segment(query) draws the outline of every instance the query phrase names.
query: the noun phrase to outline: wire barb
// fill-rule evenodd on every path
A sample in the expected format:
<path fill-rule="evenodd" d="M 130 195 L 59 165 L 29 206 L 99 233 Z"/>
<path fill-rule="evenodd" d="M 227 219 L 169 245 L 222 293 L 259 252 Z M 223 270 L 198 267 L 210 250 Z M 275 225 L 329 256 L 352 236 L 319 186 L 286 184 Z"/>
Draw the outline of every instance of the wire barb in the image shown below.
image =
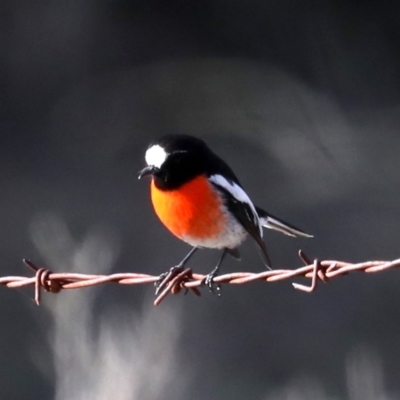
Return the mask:
<path fill-rule="evenodd" d="M 302 277 L 312 280 L 309 286 L 297 283 L 291 283 L 295 289 L 308 293 L 315 291 L 319 281 L 327 283 L 334 278 L 356 271 L 368 273 L 375 273 L 382 272 L 388 269 L 400 267 L 400 259 L 389 261 L 370 261 L 354 264 L 346 262 L 330 260 L 320 261 L 316 258 L 313 263 L 300 249 L 299 256 L 305 266 L 293 270 L 285 269 L 266 271 L 259 273 L 239 272 L 216 276 L 213 281 L 217 284 L 247 284 L 255 281 L 274 282 Z M 0 277 L 0 284 L 12 288 L 18 288 L 31 285 L 35 286 L 35 295 L 34 300 L 38 306 L 41 301 L 41 289 L 53 293 L 58 293 L 63 289 L 76 289 L 108 283 L 115 283 L 128 285 L 139 284 L 154 284 L 160 281 L 160 277 L 141 273 L 119 273 L 107 275 L 94 275 L 74 273 L 57 273 L 45 268 L 39 268 L 31 261 L 24 258 L 23 262 L 36 274 L 32 277 L 14 276 Z M 190 290 L 197 296 L 201 295 L 199 288 L 204 286 L 206 275 L 196 274 L 189 268 L 182 270 L 171 270 L 162 280 L 157 289 L 154 304 L 159 305 L 169 293 L 178 294 L 184 289 L 185 293 Z"/>

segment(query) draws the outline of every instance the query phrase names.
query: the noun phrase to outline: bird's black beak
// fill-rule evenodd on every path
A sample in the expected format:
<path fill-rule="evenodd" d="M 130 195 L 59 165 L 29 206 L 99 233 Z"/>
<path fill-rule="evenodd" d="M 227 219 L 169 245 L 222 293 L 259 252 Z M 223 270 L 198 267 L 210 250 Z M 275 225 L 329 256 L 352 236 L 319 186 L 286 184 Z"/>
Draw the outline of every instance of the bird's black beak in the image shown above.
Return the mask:
<path fill-rule="evenodd" d="M 140 179 L 146 176 L 153 175 L 156 171 L 157 168 L 153 166 L 148 166 L 146 167 L 140 171 L 139 170 L 138 179 Z"/>

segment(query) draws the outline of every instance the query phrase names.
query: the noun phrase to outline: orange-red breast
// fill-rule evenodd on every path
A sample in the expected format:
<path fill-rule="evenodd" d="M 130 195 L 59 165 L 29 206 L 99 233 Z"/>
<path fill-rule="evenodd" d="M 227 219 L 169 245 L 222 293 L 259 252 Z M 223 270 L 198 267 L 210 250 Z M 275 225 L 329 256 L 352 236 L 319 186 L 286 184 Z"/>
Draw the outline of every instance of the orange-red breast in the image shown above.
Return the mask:
<path fill-rule="evenodd" d="M 224 250 L 217 265 L 207 277 L 206 283 L 212 291 L 213 281 L 226 254 L 229 253 L 235 257 L 240 258 L 238 247 L 249 234 L 259 246 L 264 263 L 270 269 L 270 263 L 265 244 L 262 239 L 264 227 L 276 230 L 290 236 L 312 237 L 312 236 L 257 207 L 253 204 L 229 166 L 209 148 L 203 140 L 187 135 L 167 135 L 152 143 L 147 150 L 145 157 L 147 165 L 139 174 L 139 179 L 144 176 L 151 175 L 151 197 L 155 212 L 163 223 L 175 236 L 193 246 L 192 250 L 177 267 L 181 269 L 198 248 L 211 248 Z"/>

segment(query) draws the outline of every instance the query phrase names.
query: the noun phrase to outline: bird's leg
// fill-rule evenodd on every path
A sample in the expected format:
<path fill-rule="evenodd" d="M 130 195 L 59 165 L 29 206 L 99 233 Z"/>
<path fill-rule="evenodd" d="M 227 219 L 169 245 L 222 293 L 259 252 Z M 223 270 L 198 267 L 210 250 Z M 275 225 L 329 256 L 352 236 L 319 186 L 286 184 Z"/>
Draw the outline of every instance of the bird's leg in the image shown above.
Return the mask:
<path fill-rule="evenodd" d="M 207 287 L 208 285 L 209 290 L 214 294 L 216 293 L 214 289 L 214 284 L 213 280 L 218 274 L 220 266 L 222 263 L 227 253 L 227 249 L 224 249 L 220 259 L 216 266 L 206 277 L 204 282 Z M 216 288 L 217 292 L 221 291 L 220 290 L 220 285 L 218 284 L 217 283 Z M 220 295 L 220 293 L 217 294 Z"/>
<path fill-rule="evenodd" d="M 171 268 L 167 271 L 161 274 L 158 279 L 155 283 L 155 286 L 158 288 L 168 275 L 172 274 L 175 275 L 183 270 L 184 267 L 189 260 L 196 251 L 198 249 L 197 247 L 193 247 L 190 251 L 179 264 Z"/>
<path fill-rule="evenodd" d="M 192 256 L 198 249 L 198 247 L 193 247 L 190 251 L 185 257 L 177 266 L 173 267 L 174 268 L 180 269 L 183 270 L 183 268 Z"/>

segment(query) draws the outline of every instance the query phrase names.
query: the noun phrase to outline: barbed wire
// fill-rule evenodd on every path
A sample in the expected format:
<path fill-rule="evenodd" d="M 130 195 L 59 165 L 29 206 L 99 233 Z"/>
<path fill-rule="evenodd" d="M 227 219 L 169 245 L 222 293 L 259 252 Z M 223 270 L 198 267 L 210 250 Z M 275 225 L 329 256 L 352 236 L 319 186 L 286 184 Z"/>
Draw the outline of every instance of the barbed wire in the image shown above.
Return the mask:
<path fill-rule="evenodd" d="M 76 289 L 108 283 L 116 283 L 125 285 L 144 284 L 156 284 L 156 298 L 153 305 L 159 305 L 169 293 L 178 294 L 184 289 L 186 291 L 191 290 L 195 295 L 201 296 L 199 288 L 204 286 L 206 275 L 196 274 L 189 268 L 182 270 L 173 268 L 166 274 L 159 276 L 140 273 L 118 273 L 107 275 L 98 275 L 74 273 L 57 273 L 45 268 L 39 268 L 31 261 L 24 259 L 24 263 L 35 272 L 35 276 L 31 277 L 17 276 L 0 277 L 0 284 L 10 288 L 18 288 L 31 285 L 35 286 L 35 303 L 40 306 L 42 288 L 47 292 L 58 293 L 64 289 Z M 299 256 L 305 265 L 295 270 L 283 269 L 277 269 L 265 271 L 260 273 L 244 272 L 239 272 L 220 275 L 213 279 L 218 289 L 220 284 L 246 284 L 257 281 L 261 281 L 269 283 L 300 277 L 311 279 L 311 283 L 309 286 L 297 283 L 292 283 L 293 287 L 298 290 L 310 293 L 316 290 L 319 280 L 327 284 L 331 279 L 357 271 L 368 273 L 375 273 L 384 271 L 388 269 L 400 267 L 400 259 L 389 261 L 369 261 L 356 264 L 342 261 L 330 260 L 320 261 L 316 259 L 312 262 L 300 249 Z"/>

